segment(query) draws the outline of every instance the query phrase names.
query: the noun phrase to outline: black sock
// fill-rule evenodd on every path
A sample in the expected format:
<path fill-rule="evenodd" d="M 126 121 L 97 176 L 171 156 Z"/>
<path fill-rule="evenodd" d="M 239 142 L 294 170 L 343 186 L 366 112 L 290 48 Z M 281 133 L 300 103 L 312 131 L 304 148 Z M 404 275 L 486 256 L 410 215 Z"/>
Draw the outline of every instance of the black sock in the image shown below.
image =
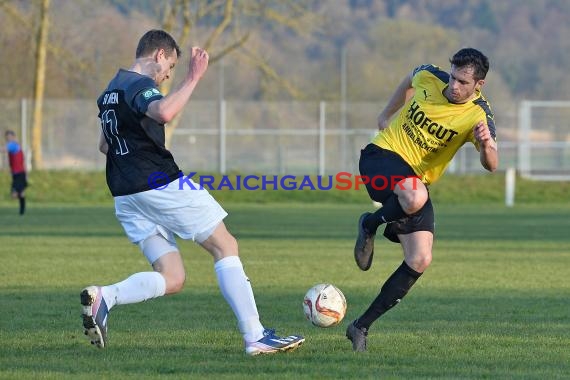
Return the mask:
<path fill-rule="evenodd" d="M 25 197 L 21 196 L 20 198 L 19 196 L 20 211 L 20 215 L 23 215 L 25 211 Z"/>
<path fill-rule="evenodd" d="M 363 222 L 364 227 L 371 233 L 375 233 L 380 225 L 384 223 L 388 223 L 402 218 L 408 215 L 403 211 L 403 210 L 398 200 L 398 195 L 392 194 L 383 204 L 381 208 L 374 213 L 366 217 Z"/>
<path fill-rule="evenodd" d="M 369 329 L 370 325 L 386 312 L 399 303 L 422 274 L 413 270 L 404 261 L 383 285 L 379 294 L 362 316 L 359 317 L 354 323 L 356 327 Z"/>

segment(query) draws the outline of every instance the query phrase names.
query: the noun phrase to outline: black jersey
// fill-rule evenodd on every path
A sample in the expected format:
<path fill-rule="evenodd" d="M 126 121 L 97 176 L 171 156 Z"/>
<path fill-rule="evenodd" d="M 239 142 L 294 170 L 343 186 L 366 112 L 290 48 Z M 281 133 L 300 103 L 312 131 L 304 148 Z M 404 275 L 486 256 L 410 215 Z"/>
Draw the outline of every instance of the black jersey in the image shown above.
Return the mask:
<path fill-rule="evenodd" d="M 150 103 L 163 97 L 152 78 L 137 73 L 121 69 L 111 81 L 106 89 L 97 101 L 102 130 L 109 148 L 107 153 L 106 170 L 106 181 L 113 196 L 127 195 L 149 190 L 170 182 L 179 177 L 180 171 L 171 154 L 165 147 L 165 126 L 146 116 L 145 114 Z M 163 182 L 157 183 L 157 178 L 163 178 Z"/>

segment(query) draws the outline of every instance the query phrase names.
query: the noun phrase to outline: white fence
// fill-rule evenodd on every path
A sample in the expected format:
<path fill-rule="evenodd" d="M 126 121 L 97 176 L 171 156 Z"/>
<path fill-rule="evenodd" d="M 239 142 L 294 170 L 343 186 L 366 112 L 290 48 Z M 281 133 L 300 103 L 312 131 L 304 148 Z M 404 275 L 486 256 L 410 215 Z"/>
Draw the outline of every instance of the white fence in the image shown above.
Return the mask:
<path fill-rule="evenodd" d="M 171 141 L 171 149 L 182 171 L 213 172 L 232 172 L 270 174 L 330 174 L 342 171 L 357 172 L 360 149 L 367 144 L 376 131 L 376 117 L 383 105 L 378 103 L 286 102 L 198 101 L 193 99 L 185 109 Z M 518 104 L 495 104 L 494 109 L 499 143 L 501 171 L 514 166 L 520 173 L 531 177 L 542 174 L 559 177 L 570 175 L 570 137 L 568 125 L 570 118 L 570 102 L 525 102 Z M 97 151 L 99 127 L 95 100 L 62 100 L 46 99 L 44 103 L 42 154 L 45 169 L 100 170 L 105 167 L 104 156 Z M 29 162 L 31 157 L 30 147 L 31 101 L 5 99 L 0 104 L 3 122 L 2 129 L 14 129 L 18 132 Z M 459 151 L 449 168 L 452 173 L 483 173 L 476 150 L 469 143 Z"/>
<path fill-rule="evenodd" d="M 523 101 L 520 106 L 519 143 L 518 152 L 518 166 L 520 174 L 525 177 L 546 180 L 570 180 L 570 101 Z"/>

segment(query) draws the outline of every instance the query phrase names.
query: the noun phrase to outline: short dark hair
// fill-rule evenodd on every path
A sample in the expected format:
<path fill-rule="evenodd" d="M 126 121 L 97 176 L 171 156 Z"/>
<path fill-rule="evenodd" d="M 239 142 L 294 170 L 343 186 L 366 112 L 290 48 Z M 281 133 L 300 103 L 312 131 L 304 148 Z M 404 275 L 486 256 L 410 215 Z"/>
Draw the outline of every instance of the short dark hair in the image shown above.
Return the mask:
<path fill-rule="evenodd" d="M 170 56 L 175 50 L 179 58 L 181 54 L 181 50 L 172 36 L 163 30 L 150 30 L 144 34 L 139 41 L 136 51 L 136 58 L 139 58 L 148 56 L 158 49 L 164 49 L 167 55 Z"/>
<path fill-rule="evenodd" d="M 451 64 L 459 68 L 467 66 L 473 67 L 474 71 L 474 79 L 477 80 L 485 79 L 487 73 L 489 69 L 489 61 L 487 57 L 482 53 L 478 50 L 473 48 L 463 48 L 456 53 L 450 60 Z"/>
<path fill-rule="evenodd" d="M 16 133 L 12 130 L 6 130 L 5 132 L 5 136 L 9 136 L 10 135 L 12 136 L 16 136 Z"/>

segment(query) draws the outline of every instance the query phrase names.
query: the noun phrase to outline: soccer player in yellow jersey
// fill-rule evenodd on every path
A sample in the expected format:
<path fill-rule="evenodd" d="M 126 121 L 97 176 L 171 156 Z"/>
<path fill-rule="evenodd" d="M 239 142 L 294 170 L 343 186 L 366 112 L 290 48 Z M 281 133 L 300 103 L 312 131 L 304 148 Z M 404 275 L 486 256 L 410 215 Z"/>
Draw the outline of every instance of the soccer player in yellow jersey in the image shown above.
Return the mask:
<path fill-rule="evenodd" d="M 434 213 L 427 186 L 433 183 L 440 177 L 459 148 L 470 141 L 480 153 L 480 164 L 489 171 L 494 172 L 499 164 L 493 115 L 487 102 L 481 92 L 489 66 L 488 58 L 475 48 L 460 49 L 450 60 L 451 68 L 448 73 L 433 65 L 421 65 L 405 77 L 378 118 L 379 134 L 362 150 L 359 165 L 360 173 L 364 178 L 369 195 L 373 201 L 382 203 L 382 207 L 373 213 L 363 213 L 358 222 L 358 235 L 354 250 L 354 257 L 359 268 L 364 271 L 369 269 L 372 262 L 375 236 L 379 225 L 386 224 L 384 236 L 393 242 L 400 243 L 403 249 L 404 261 L 386 281 L 368 309 L 348 326 L 346 336 L 352 343 L 354 351 L 365 351 L 368 331 L 373 322 L 401 301 L 409 290 L 431 263 L 434 226 Z"/>

